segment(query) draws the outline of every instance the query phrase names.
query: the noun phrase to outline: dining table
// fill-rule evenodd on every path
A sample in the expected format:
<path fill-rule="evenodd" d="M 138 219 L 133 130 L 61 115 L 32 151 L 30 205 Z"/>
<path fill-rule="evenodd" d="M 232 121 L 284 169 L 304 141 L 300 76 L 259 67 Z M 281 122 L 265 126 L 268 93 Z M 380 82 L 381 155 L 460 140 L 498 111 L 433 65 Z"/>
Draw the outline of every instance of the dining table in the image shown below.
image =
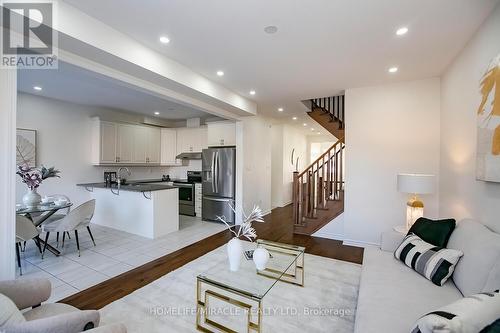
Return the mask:
<path fill-rule="evenodd" d="M 33 224 L 37 227 L 41 227 L 43 232 L 43 228 L 42 224 L 47 221 L 50 217 L 60 210 L 69 208 L 74 204 L 68 201 L 63 201 L 59 202 L 53 202 L 41 203 L 37 205 L 33 206 L 29 206 L 22 204 L 16 204 L 16 215 L 23 215 L 32 221 Z M 46 248 L 48 250 L 56 256 L 60 256 L 61 252 L 54 247 L 47 243 Z M 39 238 L 40 243 L 45 246 L 45 242 Z"/>

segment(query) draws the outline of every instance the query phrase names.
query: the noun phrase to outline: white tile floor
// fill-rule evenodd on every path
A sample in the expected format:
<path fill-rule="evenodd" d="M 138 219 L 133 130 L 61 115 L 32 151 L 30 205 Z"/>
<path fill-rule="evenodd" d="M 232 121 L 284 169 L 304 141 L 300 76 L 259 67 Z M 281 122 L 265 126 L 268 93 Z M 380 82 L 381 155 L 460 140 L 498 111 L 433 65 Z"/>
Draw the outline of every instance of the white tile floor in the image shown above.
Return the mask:
<path fill-rule="evenodd" d="M 22 276 L 17 268 L 17 277 L 21 279 L 25 278 L 42 277 L 48 278 L 52 284 L 52 295 L 48 302 L 54 302 L 106 280 L 198 241 L 223 230 L 225 225 L 216 223 L 204 222 L 200 219 L 180 215 L 180 230 L 160 238 L 153 240 L 121 231 L 97 225 L 91 225 L 91 230 L 96 242 L 95 248 L 86 230 L 81 230 L 79 233 L 81 256 L 78 257 L 76 242 L 73 236 L 65 241 L 65 245 L 61 256 L 57 257 L 47 250 L 43 261 L 33 241 L 27 243 L 26 251 L 21 253 Z M 55 235 L 50 237 L 49 243 L 55 247 Z"/>

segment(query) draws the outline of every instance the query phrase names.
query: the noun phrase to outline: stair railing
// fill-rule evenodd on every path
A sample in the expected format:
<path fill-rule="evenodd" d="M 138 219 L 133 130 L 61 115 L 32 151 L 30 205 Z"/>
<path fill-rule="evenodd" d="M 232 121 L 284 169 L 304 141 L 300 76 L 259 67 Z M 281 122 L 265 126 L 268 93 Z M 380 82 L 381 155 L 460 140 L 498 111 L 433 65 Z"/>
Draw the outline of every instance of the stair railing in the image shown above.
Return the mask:
<path fill-rule="evenodd" d="M 295 225 L 304 226 L 304 218 L 316 218 L 318 210 L 328 210 L 328 201 L 341 199 L 342 192 L 344 191 L 344 153 L 345 145 L 344 138 L 339 140 L 302 172 L 294 172 L 293 177 L 293 219 Z"/>
<path fill-rule="evenodd" d="M 324 112 L 329 114 L 331 121 L 339 121 L 339 128 L 342 129 L 344 128 L 345 118 L 345 95 L 340 95 L 336 96 L 327 97 L 319 98 L 315 98 L 310 100 L 311 104 L 311 112 L 316 108 L 321 108 Z"/>

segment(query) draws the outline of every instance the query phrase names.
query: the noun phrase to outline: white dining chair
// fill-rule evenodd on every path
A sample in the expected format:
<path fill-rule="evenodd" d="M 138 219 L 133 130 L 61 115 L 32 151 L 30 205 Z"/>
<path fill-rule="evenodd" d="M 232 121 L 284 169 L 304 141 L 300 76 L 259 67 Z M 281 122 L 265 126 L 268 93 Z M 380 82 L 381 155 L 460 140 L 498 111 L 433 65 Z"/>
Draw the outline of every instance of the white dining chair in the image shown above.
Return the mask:
<path fill-rule="evenodd" d="M 54 214 L 44 221 L 44 224 L 46 224 L 54 222 L 60 220 L 66 216 L 70 211 L 71 207 L 67 207 L 67 208 L 59 210 L 58 213 Z M 68 196 L 60 194 L 55 194 L 47 196 L 50 202 L 55 202 L 59 200 L 63 200 L 67 202 L 71 202 L 70 198 Z M 60 233 L 58 232 L 57 231 L 56 238 L 56 247 L 60 246 L 59 245 L 59 237 Z M 71 238 L 69 233 L 70 232 L 66 233 L 69 239 Z"/>
<path fill-rule="evenodd" d="M 22 270 L 20 254 L 22 246 L 21 244 L 26 242 L 30 240 L 33 240 L 37 246 L 41 254 L 42 250 L 40 244 L 39 234 L 39 230 L 35 226 L 31 220 L 26 217 L 21 215 L 16 215 L 16 253 L 17 261 L 20 271 L 21 276 L 22 274 Z"/>
<path fill-rule="evenodd" d="M 86 228 L 93 242 L 94 246 L 96 246 L 95 241 L 90 229 L 90 223 L 95 211 L 95 198 L 82 204 L 69 212 L 64 218 L 42 226 L 42 230 L 46 233 L 45 238 L 45 244 L 42 253 L 42 259 L 46 250 L 46 246 L 50 233 L 57 232 L 63 232 L 63 238 L 62 245 L 64 248 L 64 244 L 66 232 L 74 231 L 79 257 L 80 255 L 80 247 L 78 235 L 78 229 Z"/>

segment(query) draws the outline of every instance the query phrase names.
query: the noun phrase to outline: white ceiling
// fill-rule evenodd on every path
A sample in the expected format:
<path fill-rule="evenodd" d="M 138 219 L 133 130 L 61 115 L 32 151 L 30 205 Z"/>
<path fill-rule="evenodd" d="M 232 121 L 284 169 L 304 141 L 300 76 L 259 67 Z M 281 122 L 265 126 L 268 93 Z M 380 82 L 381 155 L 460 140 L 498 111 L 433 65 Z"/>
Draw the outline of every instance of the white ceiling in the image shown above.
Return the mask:
<path fill-rule="evenodd" d="M 297 0 L 256 0 L 250 1 L 216 0 L 205 1 L 193 0 L 144 1 L 118 0 L 63 0 L 92 16 L 207 77 L 257 102 L 260 113 L 288 120 L 294 115 L 303 116 L 304 108 L 300 100 L 315 97 L 327 96 L 347 88 L 433 77 L 442 73 L 493 9 L 498 0 Z M 276 25 L 279 31 L 271 36 L 263 32 L 264 26 Z M 406 25 L 410 32 L 403 37 L 395 36 L 395 30 Z M 165 45 L 158 42 L 159 35 L 168 35 L 171 42 Z M 398 65 L 399 71 L 395 74 L 387 74 L 387 68 Z M 216 70 L 224 70 L 225 76 L 217 77 Z M 247 94 L 252 88 L 258 93 L 254 96 Z M 277 107 L 284 107 L 286 111 L 279 113 Z"/>
<path fill-rule="evenodd" d="M 120 81 L 59 61 L 58 70 L 18 70 L 18 90 L 24 92 L 79 104 L 127 111 L 170 120 L 181 120 L 195 117 L 208 118 L 215 116 L 209 114 L 138 90 Z M 41 86 L 43 91 L 34 91 L 33 86 Z M 153 115 L 156 110 L 160 115 Z"/>

